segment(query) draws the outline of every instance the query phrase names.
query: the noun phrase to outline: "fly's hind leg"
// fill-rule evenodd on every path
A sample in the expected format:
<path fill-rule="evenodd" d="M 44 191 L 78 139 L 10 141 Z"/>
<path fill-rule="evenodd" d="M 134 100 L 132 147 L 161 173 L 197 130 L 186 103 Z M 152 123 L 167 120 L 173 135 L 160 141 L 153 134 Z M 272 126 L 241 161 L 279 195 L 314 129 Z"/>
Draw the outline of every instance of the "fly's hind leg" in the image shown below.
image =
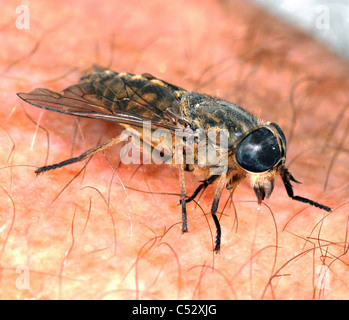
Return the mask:
<path fill-rule="evenodd" d="M 62 167 L 66 165 L 82 161 L 88 157 L 92 156 L 96 153 L 111 147 L 113 145 L 117 144 L 122 141 L 123 141 L 120 136 L 113 138 L 97 146 L 86 151 L 77 157 L 71 158 L 56 164 L 45 166 L 39 168 L 35 171 L 36 175 L 38 175 L 44 172 L 58 168 Z"/>

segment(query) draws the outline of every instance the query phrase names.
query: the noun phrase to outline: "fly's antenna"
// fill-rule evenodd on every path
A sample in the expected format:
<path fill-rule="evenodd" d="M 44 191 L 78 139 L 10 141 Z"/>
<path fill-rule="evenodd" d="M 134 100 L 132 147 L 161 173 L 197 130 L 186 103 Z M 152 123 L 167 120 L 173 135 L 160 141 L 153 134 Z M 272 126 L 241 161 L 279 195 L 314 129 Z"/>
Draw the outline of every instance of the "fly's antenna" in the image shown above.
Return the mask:
<path fill-rule="evenodd" d="M 291 185 L 291 181 L 295 182 L 296 183 L 300 183 L 300 182 L 296 180 L 288 170 L 288 169 L 283 167 L 280 172 L 280 174 L 287 192 L 288 196 L 292 198 L 294 200 L 309 204 L 324 210 L 331 213 L 332 209 L 331 208 L 314 201 L 303 197 L 297 196 L 295 196 L 293 190 L 293 186 Z"/>

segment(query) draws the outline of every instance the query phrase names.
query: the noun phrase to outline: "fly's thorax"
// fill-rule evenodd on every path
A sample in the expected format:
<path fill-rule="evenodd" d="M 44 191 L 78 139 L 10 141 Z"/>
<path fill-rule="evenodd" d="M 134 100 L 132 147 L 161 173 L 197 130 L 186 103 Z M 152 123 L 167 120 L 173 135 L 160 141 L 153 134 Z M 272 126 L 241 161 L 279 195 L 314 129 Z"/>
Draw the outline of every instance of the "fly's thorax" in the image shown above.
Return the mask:
<path fill-rule="evenodd" d="M 206 132 L 211 129 L 220 130 L 227 130 L 227 134 L 229 147 L 234 146 L 243 137 L 253 129 L 261 125 L 261 123 L 259 119 L 237 105 L 223 100 L 205 95 L 192 92 L 187 92 L 181 97 L 180 108 L 182 110 L 182 114 L 190 120 L 193 130 L 200 128 Z"/>

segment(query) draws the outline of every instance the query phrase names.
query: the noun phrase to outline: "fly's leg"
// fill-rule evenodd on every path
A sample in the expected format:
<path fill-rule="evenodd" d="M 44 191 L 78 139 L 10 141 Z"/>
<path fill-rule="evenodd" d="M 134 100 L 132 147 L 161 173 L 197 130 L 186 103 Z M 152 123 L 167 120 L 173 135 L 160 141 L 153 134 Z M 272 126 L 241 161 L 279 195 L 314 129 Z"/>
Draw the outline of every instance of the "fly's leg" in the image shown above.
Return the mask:
<path fill-rule="evenodd" d="M 291 185 L 291 181 L 298 183 L 300 183 L 300 182 L 296 180 L 288 170 L 287 168 L 282 168 L 280 174 L 287 192 L 288 196 L 294 200 L 309 204 L 324 210 L 328 212 L 330 212 L 333 210 L 329 207 L 309 199 L 303 197 L 297 196 L 295 196 L 293 190 L 293 186 Z"/>
<path fill-rule="evenodd" d="M 217 187 L 215 192 L 211 209 L 211 214 L 215 224 L 216 228 L 216 235 L 215 246 L 214 250 L 217 254 L 220 250 L 221 238 L 221 227 L 218 218 L 216 214 L 218 207 L 219 202 L 223 188 L 226 182 L 226 173 L 223 173 L 220 177 L 218 181 Z"/>
<path fill-rule="evenodd" d="M 45 166 L 39 168 L 35 171 L 36 175 L 38 175 L 46 171 L 47 171 L 62 167 L 73 163 L 82 161 L 88 157 L 92 156 L 96 153 L 111 147 L 113 145 L 117 144 L 122 141 L 123 141 L 119 135 L 118 137 L 114 138 L 111 139 L 97 146 L 86 151 L 77 157 L 71 158 L 56 164 Z"/>
<path fill-rule="evenodd" d="M 185 166 L 181 165 L 179 167 L 179 178 L 180 182 L 181 198 L 182 214 L 182 231 L 183 233 L 188 232 L 187 222 L 186 203 L 186 191 L 185 184 L 184 171 L 184 167 Z"/>
<path fill-rule="evenodd" d="M 210 176 L 210 177 L 202 181 L 200 182 L 202 182 L 193 193 L 191 196 L 186 198 L 185 201 L 186 203 L 190 202 L 196 198 L 196 197 L 202 189 L 204 190 L 215 181 L 218 177 L 219 176 Z"/>

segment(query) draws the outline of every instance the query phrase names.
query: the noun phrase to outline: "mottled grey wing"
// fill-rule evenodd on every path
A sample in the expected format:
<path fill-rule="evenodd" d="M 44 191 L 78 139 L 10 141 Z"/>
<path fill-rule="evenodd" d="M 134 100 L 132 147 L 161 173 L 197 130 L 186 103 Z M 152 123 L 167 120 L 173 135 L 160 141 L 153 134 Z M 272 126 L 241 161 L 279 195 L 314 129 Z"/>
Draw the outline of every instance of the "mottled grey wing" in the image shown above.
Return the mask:
<path fill-rule="evenodd" d="M 47 89 L 37 88 L 28 93 L 18 93 L 18 96 L 25 101 L 35 106 L 45 109 L 53 111 L 76 116 L 110 121 L 142 127 L 144 121 L 151 121 L 152 126 L 173 130 L 189 125 L 182 117 L 179 106 L 180 97 L 186 91 L 182 89 L 169 84 L 153 77 L 147 74 L 141 76 L 124 73 L 118 73 L 110 71 L 105 71 L 101 72 L 96 72 L 88 76 L 83 78 L 79 84 L 70 86 L 64 90 L 62 94 Z"/>

